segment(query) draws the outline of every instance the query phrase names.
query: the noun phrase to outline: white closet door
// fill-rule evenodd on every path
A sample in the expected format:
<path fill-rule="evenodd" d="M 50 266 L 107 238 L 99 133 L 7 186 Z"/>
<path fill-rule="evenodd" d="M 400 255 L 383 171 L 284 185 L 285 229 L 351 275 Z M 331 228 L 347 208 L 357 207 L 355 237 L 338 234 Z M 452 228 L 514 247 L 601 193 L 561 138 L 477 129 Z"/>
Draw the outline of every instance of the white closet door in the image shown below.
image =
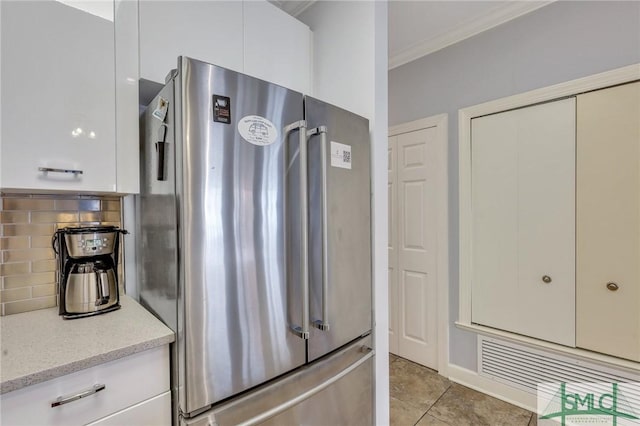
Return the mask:
<path fill-rule="evenodd" d="M 575 345 L 575 98 L 562 100 L 472 119 L 472 209 L 473 218 L 472 269 L 472 322 L 570 346 Z"/>
<path fill-rule="evenodd" d="M 389 312 L 389 351 L 394 354 L 399 355 L 398 346 L 399 339 L 398 328 L 398 317 L 399 313 L 398 304 L 398 299 L 397 262 L 398 253 L 396 248 L 397 244 L 397 199 L 396 195 L 397 165 L 396 157 L 397 149 L 397 136 L 389 137 L 388 154 L 388 258 Z"/>
<path fill-rule="evenodd" d="M 579 347 L 634 360 L 640 362 L 640 82 L 579 95 L 577 101 L 577 332 L 576 342 Z"/>

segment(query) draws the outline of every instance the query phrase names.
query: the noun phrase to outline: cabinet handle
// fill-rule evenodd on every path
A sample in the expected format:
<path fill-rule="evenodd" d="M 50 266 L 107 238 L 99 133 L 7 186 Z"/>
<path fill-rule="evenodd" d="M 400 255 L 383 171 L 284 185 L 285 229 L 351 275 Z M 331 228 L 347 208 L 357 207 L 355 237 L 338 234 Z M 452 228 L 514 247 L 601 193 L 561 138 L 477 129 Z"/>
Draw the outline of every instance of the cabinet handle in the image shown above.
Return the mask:
<path fill-rule="evenodd" d="M 74 395 L 64 397 L 62 396 L 58 397 L 51 405 L 52 408 L 56 407 L 78 400 L 94 394 L 105 389 L 107 387 L 103 384 L 96 384 L 91 388 Z"/>
<path fill-rule="evenodd" d="M 550 283 L 552 282 L 552 278 L 550 276 L 546 275 L 545 275 L 542 277 L 542 281 L 545 283 Z"/>
<path fill-rule="evenodd" d="M 83 174 L 83 170 L 65 169 L 54 168 L 44 167 L 40 167 L 39 166 L 38 171 L 46 173 L 50 172 L 63 173 L 70 173 L 76 175 Z"/>
<path fill-rule="evenodd" d="M 616 291 L 620 288 L 619 287 L 615 282 L 610 282 L 606 284 L 606 288 L 611 291 Z"/>

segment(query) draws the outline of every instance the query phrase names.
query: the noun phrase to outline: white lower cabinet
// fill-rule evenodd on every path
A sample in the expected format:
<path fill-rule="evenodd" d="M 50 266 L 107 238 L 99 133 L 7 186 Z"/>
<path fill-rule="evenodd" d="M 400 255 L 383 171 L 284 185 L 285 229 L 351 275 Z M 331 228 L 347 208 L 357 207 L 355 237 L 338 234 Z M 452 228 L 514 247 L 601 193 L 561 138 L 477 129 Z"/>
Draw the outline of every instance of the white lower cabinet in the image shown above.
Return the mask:
<path fill-rule="evenodd" d="M 472 322 L 569 346 L 575 346 L 575 97 L 472 119 L 472 237 Z"/>
<path fill-rule="evenodd" d="M 169 345 L 164 346 L 152 349 L 8 393 L 0 396 L 1 410 L 0 423 L 4 425 L 83 425 L 91 423 L 103 425 L 127 424 L 144 425 L 171 425 L 171 404 L 169 374 Z M 54 406 L 57 401 L 66 403 Z M 74 397 L 85 394 L 81 399 Z"/>
<path fill-rule="evenodd" d="M 120 426 L 125 425 L 148 426 L 171 425 L 171 392 L 168 391 L 162 394 L 94 422 L 89 424 L 89 426 Z"/>

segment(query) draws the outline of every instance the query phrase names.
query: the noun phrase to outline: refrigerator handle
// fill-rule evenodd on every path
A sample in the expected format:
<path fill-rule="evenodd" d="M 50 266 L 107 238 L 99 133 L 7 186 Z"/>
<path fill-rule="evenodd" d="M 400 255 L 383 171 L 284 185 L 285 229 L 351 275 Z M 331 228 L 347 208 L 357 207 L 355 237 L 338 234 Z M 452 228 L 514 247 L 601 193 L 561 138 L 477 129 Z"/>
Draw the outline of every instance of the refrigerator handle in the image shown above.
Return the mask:
<path fill-rule="evenodd" d="M 302 288 L 302 326 L 291 326 L 292 331 L 299 337 L 306 340 L 309 338 L 309 250 L 308 237 L 309 233 L 308 216 L 308 161 L 306 120 L 301 120 L 284 127 L 284 132 L 285 138 L 291 131 L 298 130 L 299 134 L 299 158 L 300 170 L 299 174 L 300 186 L 300 197 L 301 245 L 301 263 L 300 267 Z"/>
<path fill-rule="evenodd" d="M 320 135 L 321 153 L 321 173 L 322 195 L 321 203 L 322 219 L 322 319 L 313 321 L 313 326 L 323 331 L 328 331 L 330 327 L 328 316 L 328 282 L 329 278 L 328 263 L 328 223 L 328 214 L 327 210 L 328 206 L 327 199 L 327 126 L 320 126 L 316 128 L 311 129 L 307 132 L 307 136 L 311 137 L 316 135 Z"/>
<path fill-rule="evenodd" d="M 160 181 L 166 180 L 165 171 L 166 144 L 165 140 L 167 128 L 166 124 L 162 124 L 158 130 L 158 141 L 155 146 L 157 152 L 156 179 Z"/>

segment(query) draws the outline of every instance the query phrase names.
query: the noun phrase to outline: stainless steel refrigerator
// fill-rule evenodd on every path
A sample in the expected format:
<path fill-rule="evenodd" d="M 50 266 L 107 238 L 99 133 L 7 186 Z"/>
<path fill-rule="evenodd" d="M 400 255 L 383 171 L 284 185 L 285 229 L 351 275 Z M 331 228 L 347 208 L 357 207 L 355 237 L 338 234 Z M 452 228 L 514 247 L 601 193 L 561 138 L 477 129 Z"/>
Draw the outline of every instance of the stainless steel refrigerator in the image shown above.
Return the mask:
<path fill-rule="evenodd" d="M 289 89 L 187 57 L 179 57 L 177 69 L 143 114 L 141 125 L 141 194 L 137 201 L 139 220 L 140 300 L 177 333 L 172 352 L 172 384 L 177 423 L 204 425 L 273 424 L 348 425 L 373 424 L 373 381 L 372 318 L 370 145 L 367 119 Z"/>

